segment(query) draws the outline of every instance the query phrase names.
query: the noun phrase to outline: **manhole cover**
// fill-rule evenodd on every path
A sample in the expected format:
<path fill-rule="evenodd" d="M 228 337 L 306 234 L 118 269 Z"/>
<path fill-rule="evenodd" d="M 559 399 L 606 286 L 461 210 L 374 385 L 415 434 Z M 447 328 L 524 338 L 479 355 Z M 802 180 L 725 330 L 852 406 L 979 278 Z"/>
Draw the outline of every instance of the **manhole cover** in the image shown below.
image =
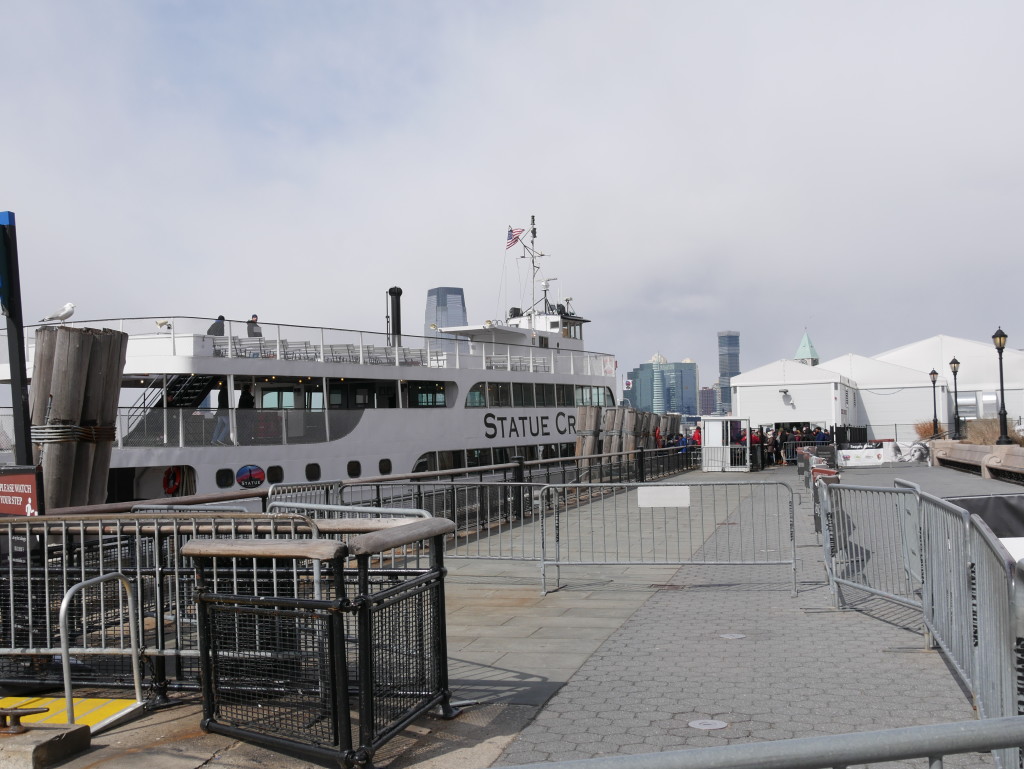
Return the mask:
<path fill-rule="evenodd" d="M 735 640 L 742 639 L 746 637 L 744 634 L 732 633 L 728 633 L 726 634 L 721 634 L 720 637 L 724 639 Z"/>
<path fill-rule="evenodd" d="M 702 720 L 697 720 L 689 722 L 689 726 L 693 728 L 705 730 L 715 730 L 724 728 L 728 726 L 728 723 L 719 720 L 707 719 Z"/>

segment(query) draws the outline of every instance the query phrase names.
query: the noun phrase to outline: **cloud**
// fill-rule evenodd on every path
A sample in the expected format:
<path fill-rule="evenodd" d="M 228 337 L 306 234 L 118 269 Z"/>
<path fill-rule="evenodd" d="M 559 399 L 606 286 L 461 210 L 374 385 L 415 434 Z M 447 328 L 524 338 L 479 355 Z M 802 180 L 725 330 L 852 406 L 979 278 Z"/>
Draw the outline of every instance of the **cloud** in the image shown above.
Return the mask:
<path fill-rule="evenodd" d="M 254 310 L 268 321 L 383 328 L 386 289 L 401 284 L 408 318 L 418 317 L 430 286 L 462 285 L 473 318 L 494 317 L 531 296 L 529 277 L 503 247 L 505 228 L 537 215 L 545 273 L 588 319 L 588 345 L 617 353 L 626 369 L 660 351 L 671 360 L 697 359 L 706 383 L 717 377 L 716 331 L 739 329 L 744 368 L 791 356 L 806 328 L 824 358 L 850 351 L 868 354 L 937 332 L 984 339 L 1001 322 L 1013 338 L 1010 289 L 1021 275 L 1022 107 L 1016 76 L 1024 56 L 1014 36 L 1024 10 L 1006 1 L 973 6 L 905 0 L 885 3 L 489 2 L 132 3 L 111 1 L 83 6 L 13 2 L 4 20 L 16 33 L 0 52 L 0 66 L 10 73 L 0 139 L 4 210 L 17 211 L 25 304 L 42 312 L 71 299 L 83 318 L 141 314 L 246 317 Z"/>

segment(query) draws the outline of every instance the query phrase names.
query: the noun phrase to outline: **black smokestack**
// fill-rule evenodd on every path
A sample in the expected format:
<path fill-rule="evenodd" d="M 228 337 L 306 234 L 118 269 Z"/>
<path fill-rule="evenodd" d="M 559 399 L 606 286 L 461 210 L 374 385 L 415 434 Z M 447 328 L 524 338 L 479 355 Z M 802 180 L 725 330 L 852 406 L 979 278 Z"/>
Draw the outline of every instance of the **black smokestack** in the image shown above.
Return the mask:
<path fill-rule="evenodd" d="M 393 345 L 397 346 L 401 345 L 401 301 L 402 289 L 396 286 L 389 289 L 388 293 L 391 298 L 391 309 L 393 340 Z"/>

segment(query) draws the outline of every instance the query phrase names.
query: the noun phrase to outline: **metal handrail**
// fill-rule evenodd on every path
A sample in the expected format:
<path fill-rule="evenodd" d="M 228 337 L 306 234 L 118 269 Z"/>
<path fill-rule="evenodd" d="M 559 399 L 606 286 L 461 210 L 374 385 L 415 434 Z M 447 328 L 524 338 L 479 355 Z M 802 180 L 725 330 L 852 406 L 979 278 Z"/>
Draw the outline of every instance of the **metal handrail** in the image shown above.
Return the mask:
<path fill-rule="evenodd" d="M 1018 716 L 855 733 L 762 742 L 747 743 L 637 755 L 624 755 L 510 766 L 505 769 L 826 769 L 927 757 L 931 769 L 941 769 L 943 756 L 1012 747 L 1024 744 L 1024 717 Z"/>
<path fill-rule="evenodd" d="M 84 588 L 115 579 L 119 580 L 127 594 L 129 611 L 128 616 L 135 695 L 137 702 L 142 703 L 140 655 L 138 633 L 134 620 L 137 616 L 135 595 L 131 581 L 122 573 L 116 572 L 99 576 L 77 583 L 68 590 L 62 600 L 59 612 L 59 621 L 61 642 L 62 664 L 68 724 L 74 724 L 74 706 L 72 692 L 70 648 L 67 614 L 73 596 Z"/>

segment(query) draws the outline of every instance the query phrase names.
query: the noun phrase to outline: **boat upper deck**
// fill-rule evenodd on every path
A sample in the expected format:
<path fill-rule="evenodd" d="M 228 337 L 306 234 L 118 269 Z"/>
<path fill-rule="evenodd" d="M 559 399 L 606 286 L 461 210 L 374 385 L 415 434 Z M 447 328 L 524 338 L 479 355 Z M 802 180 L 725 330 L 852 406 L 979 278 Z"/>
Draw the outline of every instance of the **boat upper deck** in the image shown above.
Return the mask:
<path fill-rule="evenodd" d="M 570 339 L 562 346 L 556 334 L 518 334 L 518 339 L 535 340 L 538 344 L 518 344 L 507 342 L 514 327 L 491 323 L 475 329 L 470 338 L 432 337 L 391 334 L 359 330 L 261 323 L 262 336 L 249 336 L 246 322 L 223 321 L 223 335 L 208 333 L 212 319 L 188 317 L 145 317 L 88 321 L 67 325 L 123 331 L 129 335 L 125 375 L 143 372 L 184 372 L 245 371 L 305 373 L 312 376 L 334 374 L 313 364 L 332 364 L 340 370 L 356 366 L 393 367 L 403 369 L 402 377 L 424 378 L 431 369 L 487 370 L 580 376 L 615 377 L 615 356 L 577 349 Z M 30 336 L 25 357 L 31 372 L 34 345 Z M 9 367 L 0 366 L 0 379 L 9 380 Z"/>

